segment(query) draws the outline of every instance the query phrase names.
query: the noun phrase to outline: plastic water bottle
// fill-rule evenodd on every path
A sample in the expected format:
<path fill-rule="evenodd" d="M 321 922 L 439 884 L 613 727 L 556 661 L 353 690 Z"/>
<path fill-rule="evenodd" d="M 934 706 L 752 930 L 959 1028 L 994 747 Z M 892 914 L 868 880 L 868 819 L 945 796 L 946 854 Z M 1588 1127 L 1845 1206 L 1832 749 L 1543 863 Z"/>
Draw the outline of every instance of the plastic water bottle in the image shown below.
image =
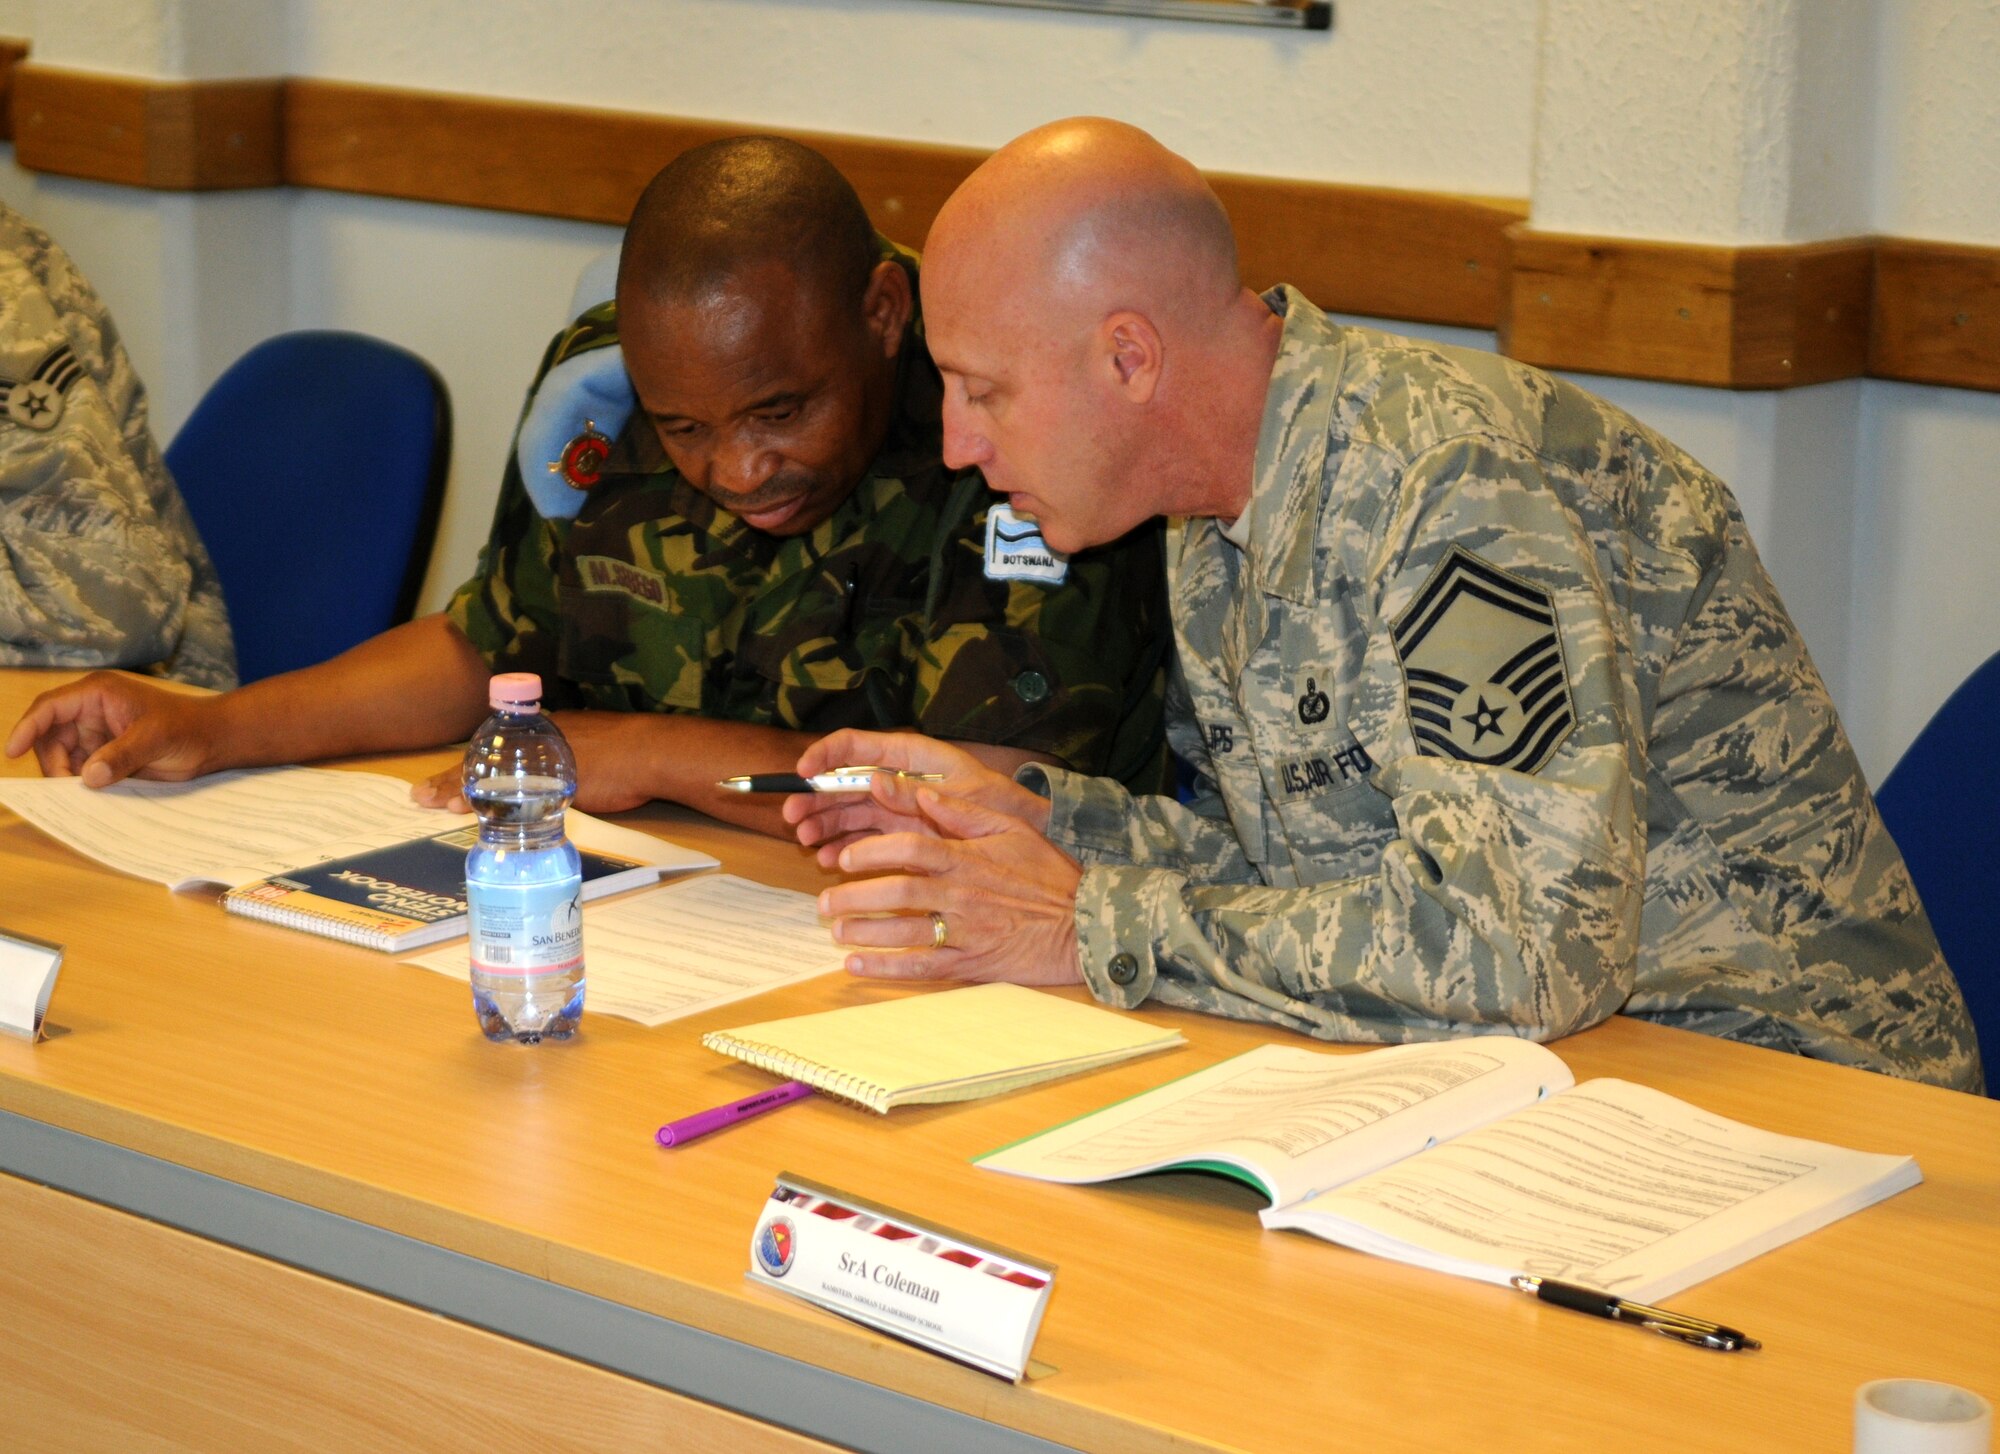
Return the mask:
<path fill-rule="evenodd" d="M 489 1040 L 533 1042 L 569 1039 L 577 1030 L 585 999 L 580 857 L 564 833 L 564 813 L 577 784 L 574 758 L 558 727 L 540 710 L 541 680 L 529 672 L 494 675 L 488 697 L 493 712 L 469 742 L 462 778 L 465 795 L 479 821 L 479 838 L 466 863 L 473 1001 L 480 1028 Z"/>

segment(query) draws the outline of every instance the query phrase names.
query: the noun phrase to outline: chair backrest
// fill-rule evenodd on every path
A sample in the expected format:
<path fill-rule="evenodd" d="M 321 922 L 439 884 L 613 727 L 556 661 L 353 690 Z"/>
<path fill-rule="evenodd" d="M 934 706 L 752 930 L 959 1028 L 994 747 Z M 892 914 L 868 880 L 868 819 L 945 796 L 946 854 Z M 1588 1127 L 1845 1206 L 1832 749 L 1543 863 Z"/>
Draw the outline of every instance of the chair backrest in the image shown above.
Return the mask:
<path fill-rule="evenodd" d="M 1886 778 L 1876 796 L 1883 817 L 1905 858 L 1945 955 L 1965 994 L 1984 1051 L 1990 1093 L 2000 1091 L 2000 945 L 1991 908 L 2000 898 L 2000 752 L 1996 752 L 1996 722 L 2000 722 L 2000 653 L 1993 655 L 1938 710 Z"/>
<path fill-rule="evenodd" d="M 283 334 L 254 346 L 213 384 L 165 453 L 220 578 L 237 643 L 240 676 L 245 682 L 322 661 L 405 619 L 413 613 L 439 517 L 451 451 L 451 415 L 445 382 L 414 353 L 366 335 L 329 330 Z"/>

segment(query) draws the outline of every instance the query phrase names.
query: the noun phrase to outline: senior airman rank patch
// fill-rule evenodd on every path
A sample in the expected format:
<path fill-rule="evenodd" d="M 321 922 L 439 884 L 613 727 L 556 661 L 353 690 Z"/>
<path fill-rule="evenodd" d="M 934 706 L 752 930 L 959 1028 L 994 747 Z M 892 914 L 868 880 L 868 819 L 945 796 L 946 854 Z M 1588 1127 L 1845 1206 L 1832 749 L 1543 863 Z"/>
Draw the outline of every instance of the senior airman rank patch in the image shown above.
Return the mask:
<path fill-rule="evenodd" d="M 0 380 L 0 414 L 15 423 L 39 431 L 51 430 L 60 418 L 68 391 L 85 372 L 67 343 L 58 346 L 43 358 L 27 379 L 19 381 Z"/>
<path fill-rule="evenodd" d="M 1547 590 L 1490 565 L 1460 547 L 1453 547 L 1391 629 L 1403 673 L 1411 723 L 1419 753 L 1532 773 L 1545 764 L 1574 726 L 1573 700 L 1551 596 Z"/>

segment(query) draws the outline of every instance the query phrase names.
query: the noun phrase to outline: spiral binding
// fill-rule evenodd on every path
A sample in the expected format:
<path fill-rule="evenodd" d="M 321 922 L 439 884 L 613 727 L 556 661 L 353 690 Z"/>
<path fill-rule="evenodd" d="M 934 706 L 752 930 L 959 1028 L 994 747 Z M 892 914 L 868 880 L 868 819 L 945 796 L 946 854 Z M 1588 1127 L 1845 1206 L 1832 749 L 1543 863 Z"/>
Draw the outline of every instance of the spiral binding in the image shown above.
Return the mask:
<path fill-rule="evenodd" d="M 867 1080 L 794 1055 L 767 1044 L 742 1040 L 724 1032 L 707 1032 L 701 1039 L 705 1046 L 787 1079 L 800 1081 L 813 1087 L 816 1092 L 859 1108 L 887 1115 L 891 1093 L 888 1088 Z"/>
<path fill-rule="evenodd" d="M 323 936 L 358 946 L 386 952 L 392 952 L 391 936 L 380 929 L 371 929 L 333 917 L 304 909 L 283 907 L 248 897 L 236 897 L 225 894 L 222 901 L 227 912 Z"/>

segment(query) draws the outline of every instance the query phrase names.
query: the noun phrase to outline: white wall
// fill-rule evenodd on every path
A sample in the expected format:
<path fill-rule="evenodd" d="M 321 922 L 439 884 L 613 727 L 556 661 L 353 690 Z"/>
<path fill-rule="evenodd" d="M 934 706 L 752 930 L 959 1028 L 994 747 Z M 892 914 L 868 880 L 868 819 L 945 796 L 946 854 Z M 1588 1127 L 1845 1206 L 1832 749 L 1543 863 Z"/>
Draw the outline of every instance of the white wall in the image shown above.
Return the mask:
<path fill-rule="evenodd" d="M 165 75 L 300 74 L 658 111 L 785 127 L 989 146 L 1052 116 L 1091 110 L 1136 121 L 1207 168 L 1532 198 L 1537 227 L 1734 243 L 1879 232 L 2000 243 L 2000 0 L 1342 0 L 1332 33 L 1309 36 L 911 0 L 193 0 L 0 0 L 0 33 L 28 33 L 47 62 Z M 520 394 L 584 260 L 616 237 L 608 228 L 316 192 L 176 196 L 24 175 L 0 150 L 0 194 L 57 233 L 110 301 L 153 393 L 163 439 L 241 346 L 280 327 L 339 326 L 378 332 L 431 358 L 451 384 L 458 429 L 452 488 L 425 597 L 434 606 L 472 567 Z M 2000 398 L 1861 380 L 1767 395 L 1584 378 L 1729 478 L 1872 773 L 1879 777 L 1951 686 L 2000 639 L 2000 596 L 1983 589 L 1982 563 L 2000 553 Z M 1492 347 L 1491 335 L 1402 324 L 1402 330 Z"/>

